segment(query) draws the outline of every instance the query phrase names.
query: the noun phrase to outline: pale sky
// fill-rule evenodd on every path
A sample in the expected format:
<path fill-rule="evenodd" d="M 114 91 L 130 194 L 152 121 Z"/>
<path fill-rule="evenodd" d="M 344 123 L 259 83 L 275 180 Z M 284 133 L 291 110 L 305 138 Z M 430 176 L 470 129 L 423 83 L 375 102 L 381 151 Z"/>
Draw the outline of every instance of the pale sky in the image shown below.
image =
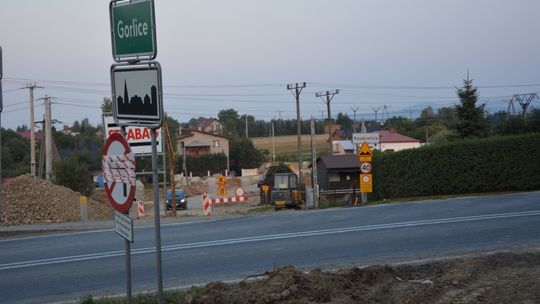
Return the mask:
<path fill-rule="evenodd" d="M 371 1 L 353 0 L 230 0 L 155 0 L 158 58 L 163 70 L 164 110 L 183 123 L 193 116 L 216 117 L 219 110 L 229 108 L 263 119 L 296 117 L 294 96 L 285 89 L 288 83 L 309 82 L 301 95 L 302 118 L 326 116 L 326 107 L 322 100 L 315 97 L 315 92 L 340 89 L 331 104 L 333 117 L 340 111 L 353 116 L 352 108 L 358 108 L 357 118 L 373 119 L 374 109 L 387 105 L 391 115 L 419 115 L 407 109 L 420 105 L 447 106 L 457 103 L 455 86 L 460 86 L 468 68 L 482 99 L 492 109 L 506 109 L 505 102 L 514 94 L 540 92 L 540 23 L 537 15 L 540 11 L 540 0 L 375 0 Z M 111 95 L 109 71 L 112 63 L 108 0 L 0 0 L 0 45 L 3 49 L 4 75 L 3 83 L 4 109 L 1 122 L 3 127 L 12 128 L 29 123 L 28 90 L 16 90 L 31 82 L 45 88 L 35 90 L 35 99 L 53 95 L 53 117 L 67 124 L 87 117 L 94 125 L 100 121 L 100 106 L 103 98 Z M 42 101 L 36 101 L 36 120 L 41 120 L 43 111 Z M 540 108 L 540 100 L 534 100 L 532 105 Z"/>

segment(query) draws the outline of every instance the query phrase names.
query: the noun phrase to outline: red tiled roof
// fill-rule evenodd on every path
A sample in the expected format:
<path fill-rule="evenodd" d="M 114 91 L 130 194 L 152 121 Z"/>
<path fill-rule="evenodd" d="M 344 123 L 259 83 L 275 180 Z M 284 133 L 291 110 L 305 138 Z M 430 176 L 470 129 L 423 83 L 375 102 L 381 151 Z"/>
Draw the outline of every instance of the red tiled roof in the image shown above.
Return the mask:
<path fill-rule="evenodd" d="M 200 124 L 199 124 L 202 129 L 203 130 L 207 128 L 207 127 L 211 125 L 212 122 L 216 121 L 220 123 L 220 124 L 222 123 L 218 120 L 214 118 L 208 118 L 210 119 L 205 119 L 200 122 Z"/>
<path fill-rule="evenodd" d="M 22 137 L 26 139 L 30 139 L 30 135 L 31 131 L 29 130 L 27 131 L 18 131 L 17 134 Z M 35 138 L 36 140 L 40 140 L 41 138 L 41 132 L 35 132 Z"/>
<path fill-rule="evenodd" d="M 373 133 L 379 133 L 380 143 L 403 142 L 420 142 L 420 140 L 413 138 L 394 132 L 386 130 L 382 131 L 377 131 Z"/>

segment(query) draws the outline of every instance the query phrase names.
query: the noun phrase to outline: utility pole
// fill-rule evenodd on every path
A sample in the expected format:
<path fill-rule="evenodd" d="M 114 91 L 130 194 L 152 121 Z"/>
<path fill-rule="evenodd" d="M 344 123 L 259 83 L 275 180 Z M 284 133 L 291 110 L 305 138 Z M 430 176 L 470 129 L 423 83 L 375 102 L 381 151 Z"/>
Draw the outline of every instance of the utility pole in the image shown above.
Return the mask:
<path fill-rule="evenodd" d="M 356 134 L 356 112 L 358 111 L 359 107 L 353 108 L 351 106 L 351 110 L 352 110 L 354 114 L 352 115 L 354 115 L 353 126 L 353 130 Z"/>
<path fill-rule="evenodd" d="M 282 119 L 281 114 L 281 113 L 285 111 L 282 110 L 279 110 L 275 112 L 278 112 L 279 118 L 280 121 Z"/>
<path fill-rule="evenodd" d="M 329 152 L 331 156 L 332 154 L 332 135 L 331 124 L 332 120 L 331 119 L 330 104 L 333 98 L 336 94 L 339 94 L 339 90 L 332 91 L 334 92 L 326 91 L 325 93 L 319 92 L 315 94 L 316 97 L 320 97 L 325 103 L 327 106 L 328 121 L 329 143 Z"/>
<path fill-rule="evenodd" d="M 381 120 L 381 125 L 389 118 L 389 114 L 387 105 L 386 104 L 383 106 L 383 110 Z M 386 114 L 386 120 L 385 120 L 384 116 L 385 118 L 385 112 Z"/>
<path fill-rule="evenodd" d="M 246 132 L 245 134 L 246 138 L 250 138 L 248 136 L 248 116 L 246 113 L 245 118 L 245 126 Z"/>
<path fill-rule="evenodd" d="M 306 87 L 306 81 L 301 84 L 297 83 L 293 84 L 287 84 L 287 90 L 291 91 L 294 96 L 296 100 L 297 122 L 297 134 L 298 140 L 297 138 L 298 144 L 297 154 L 298 160 L 298 172 L 299 182 L 303 184 L 301 171 L 302 169 L 301 146 L 301 126 L 300 103 L 300 96 L 302 89 Z"/>
<path fill-rule="evenodd" d="M 514 97 L 508 101 L 507 113 L 508 117 L 514 116 L 516 114 L 515 111 L 514 102 L 513 104 Z"/>
<path fill-rule="evenodd" d="M 272 163 L 276 162 L 275 161 L 275 135 L 274 122 L 274 118 L 271 123 L 271 135 L 272 153 Z"/>
<path fill-rule="evenodd" d="M 44 128 L 45 134 L 45 175 L 46 180 L 50 180 L 53 174 L 52 171 L 52 162 L 53 158 L 52 145 L 52 134 L 51 111 L 51 105 L 50 98 L 46 94 L 44 98 L 45 112 L 44 116 L 45 124 Z"/>
<path fill-rule="evenodd" d="M 316 158 L 317 160 L 316 153 L 316 144 L 314 140 L 315 132 L 315 121 L 313 117 L 311 117 L 311 123 L 310 121 L 311 131 L 311 144 L 312 166 L 312 188 L 313 192 L 314 208 L 318 209 L 319 207 L 319 195 L 318 186 L 317 169 Z"/>
<path fill-rule="evenodd" d="M 527 94 L 515 94 L 513 98 L 514 99 L 515 98 L 519 103 L 522 108 L 522 113 L 523 121 L 526 121 L 527 111 L 528 108 L 530 104 L 535 97 L 538 98 L 538 97 L 537 93 L 529 93 Z"/>
<path fill-rule="evenodd" d="M 377 107 L 379 108 L 372 108 L 375 113 L 375 123 L 377 123 L 378 118 L 377 114 L 379 110 L 380 112 L 381 108 L 382 107 Z"/>
<path fill-rule="evenodd" d="M 29 89 L 30 115 L 30 156 L 31 158 L 30 163 L 30 167 L 31 173 L 34 177 L 36 175 L 36 171 L 35 166 L 36 166 L 35 155 L 35 130 L 34 107 L 34 89 L 37 88 L 44 88 L 42 87 L 38 87 L 34 82 L 33 86 L 32 84 L 27 84 L 25 88 Z"/>

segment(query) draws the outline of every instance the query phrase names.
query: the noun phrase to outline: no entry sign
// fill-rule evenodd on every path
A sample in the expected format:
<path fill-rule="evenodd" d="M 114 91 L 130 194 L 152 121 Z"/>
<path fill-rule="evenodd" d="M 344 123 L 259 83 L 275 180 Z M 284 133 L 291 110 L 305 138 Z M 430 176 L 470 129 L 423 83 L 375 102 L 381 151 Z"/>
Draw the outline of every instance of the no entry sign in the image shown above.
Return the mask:
<path fill-rule="evenodd" d="M 105 144 L 102 159 L 102 165 L 105 182 L 105 190 L 112 206 L 119 212 L 124 213 L 128 211 L 133 201 L 136 189 L 135 182 L 135 158 L 126 139 L 120 133 L 115 133 L 110 135 Z"/>

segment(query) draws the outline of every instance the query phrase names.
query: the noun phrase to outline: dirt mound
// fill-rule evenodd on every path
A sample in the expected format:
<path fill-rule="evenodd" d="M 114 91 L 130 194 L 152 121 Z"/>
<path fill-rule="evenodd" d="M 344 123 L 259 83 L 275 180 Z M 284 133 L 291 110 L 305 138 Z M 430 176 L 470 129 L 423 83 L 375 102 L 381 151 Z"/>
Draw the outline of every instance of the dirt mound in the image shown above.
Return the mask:
<path fill-rule="evenodd" d="M 470 258 L 464 258 L 419 265 L 385 266 L 372 266 L 365 268 L 352 268 L 330 273 L 317 269 L 307 273 L 301 272 L 290 266 L 277 269 L 264 275 L 263 279 L 252 281 L 246 280 L 237 284 L 211 283 L 202 288 L 193 290 L 184 296 L 184 303 L 341 303 L 497 303 L 540 303 L 540 284 L 538 280 L 540 273 L 540 251 L 519 253 L 500 253 L 492 255 Z"/>
<path fill-rule="evenodd" d="M 56 222 L 77 221 L 80 217 L 80 205 L 79 201 L 81 194 L 65 187 L 57 185 L 29 174 L 26 174 L 13 179 L 3 187 L 2 196 L 1 224 L 8 225 L 35 224 Z M 90 199 L 88 201 L 88 213 L 89 219 L 108 219 L 112 218 L 112 206 Z"/>

